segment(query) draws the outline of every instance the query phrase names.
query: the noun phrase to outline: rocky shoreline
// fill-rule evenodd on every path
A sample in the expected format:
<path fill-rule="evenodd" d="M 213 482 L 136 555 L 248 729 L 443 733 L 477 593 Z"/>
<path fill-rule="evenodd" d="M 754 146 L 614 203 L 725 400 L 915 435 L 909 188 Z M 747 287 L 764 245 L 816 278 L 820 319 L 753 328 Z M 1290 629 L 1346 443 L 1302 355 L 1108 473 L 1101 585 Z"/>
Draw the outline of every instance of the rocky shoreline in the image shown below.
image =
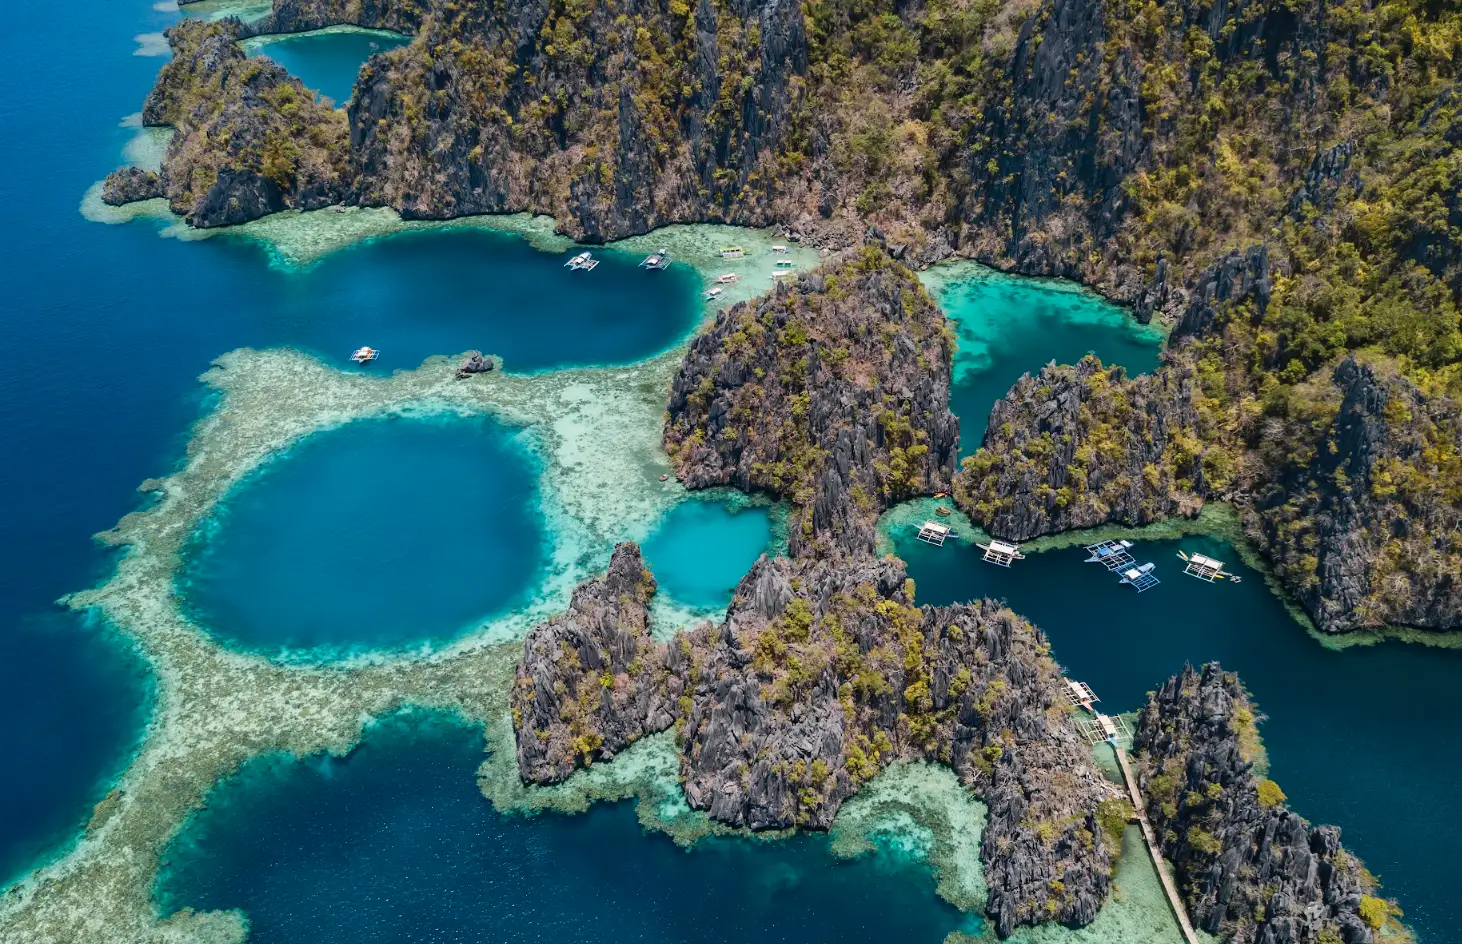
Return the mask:
<path fill-rule="evenodd" d="M 1173 865 L 1182 894 L 1197 926 L 1228 941 L 1270 942 L 1274 944 L 1357 944 L 1408 939 L 1398 922 L 1399 907 L 1377 896 L 1378 882 L 1341 844 L 1338 826 L 1312 826 L 1288 808 L 1282 790 L 1255 770 L 1259 754 L 1256 711 L 1236 677 L 1213 662 L 1196 671 L 1191 664 L 1151 696 L 1139 719 L 1133 745 L 1149 817 L 1161 838 L 1164 854 Z"/>

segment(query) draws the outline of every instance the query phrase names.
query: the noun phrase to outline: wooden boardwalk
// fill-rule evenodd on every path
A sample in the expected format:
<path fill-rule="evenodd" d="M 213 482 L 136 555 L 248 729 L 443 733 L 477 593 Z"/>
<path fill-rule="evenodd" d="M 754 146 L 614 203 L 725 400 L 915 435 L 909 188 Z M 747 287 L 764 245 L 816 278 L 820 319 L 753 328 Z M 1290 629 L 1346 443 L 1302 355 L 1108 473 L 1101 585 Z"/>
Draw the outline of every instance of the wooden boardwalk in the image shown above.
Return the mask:
<path fill-rule="evenodd" d="M 1129 765 L 1125 750 L 1114 743 L 1113 745 L 1138 821 L 1172 910 L 1178 921 L 1187 944 L 1201 944 L 1167 868 L 1158 840 L 1145 812 L 1145 805 L 1137 784 L 1137 779 Z"/>

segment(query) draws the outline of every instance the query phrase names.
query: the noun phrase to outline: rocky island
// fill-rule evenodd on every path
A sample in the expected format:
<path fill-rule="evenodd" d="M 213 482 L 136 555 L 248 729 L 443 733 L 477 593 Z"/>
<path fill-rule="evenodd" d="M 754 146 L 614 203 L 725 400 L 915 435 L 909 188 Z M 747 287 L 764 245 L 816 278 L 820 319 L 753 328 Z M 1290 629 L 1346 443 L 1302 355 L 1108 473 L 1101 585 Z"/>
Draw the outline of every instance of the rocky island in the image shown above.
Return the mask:
<path fill-rule="evenodd" d="M 1376 879 L 1342 846 L 1337 826 L 1313 826 L 1288 808 L 1280 786 L 1257 773 L 1261 752 L 1254 707 L 1236 677 L 1215 663 L 1196 670 L 1190 665 L 1153 694 L 1141 713 L 1133 742 L 1149 816 L 1162 839 L 1164 855 L 1172 862 L 1189 910 L 1199 927 L 1226 940 L 1301 944 L 1369 944 L 1376 940 L 1406 940 L 1395 904 L 1378 897 Z"/>
<path fill-rule="evenodd" d="M 773 223 L 822 247 L 853 248 L 874 225 L 892 256 L 917 265 L 961 255 L 1023 273 L 1075 278 L 1173 328 L 1167 363 L 1151 381 L 1121 380 L 1097 397 L 1072 394 L 1098 377 L 1047 379 L 1021 389 L 961 478 L 961 505 L 998 536 L 1017 540 L 1074 526 L 1193 514 L 1204 499 L 1230 500 L 1285 585 L 1321 631 L 1458 628 L 1462 581 L 1462 467 L 1454 448 L 1462 394 L 1458 294 L 1462 287 L 1462 171 L 1458 171 L 1457 11 L 1404 2 L 1409 33 L 1382 23 L 1399 12 L 1354 1 L 1212 9 L 1185 2 L 1154 11 L 1124 3 L 1010 2 L 983 6 L 673 3 L 666 7 L 374 3 L 281 0 L 258 29 L 295 30 L 344 23 L 414 32 L 412 44 L 371 58 L 344 113 L 316 105 L 274 67 L 240 56 L 229 41 L 241 24 L 182 24 L 169 34 L 175 53 L 148 102 L 145 120 L 179 128 L 158 182 L 133 174 L 108 181 L 108 200 L 165 194 L 193 226 L 212 226 L 339 201 L 393 207 L 410 218 L 525 211 L 552 214 L 562 232 L 592 243 L 679 222 Z M 1382 378 L 1390 411 L 1368 412 L 1366 446 L 1342 462 L 1312 459 L 1346 436 L 1355 377 Z M 1139 444 L 1103 435 L 1123 399 L 1137 404 L 1146 425 Z M 780 490 L 767 463 L 694 472 Z M 1075 475 L 1041 473 L 1034 465 L 1077 452 L 1099 454 Z M 858 491 L 903 488 L 898 467 Z M 1066 441 L 1041 450 L 1054 412 Z M 832 513 L 833 482 L 812 514 Z M 745 451 L 707 444 L 732 463 Z"/>

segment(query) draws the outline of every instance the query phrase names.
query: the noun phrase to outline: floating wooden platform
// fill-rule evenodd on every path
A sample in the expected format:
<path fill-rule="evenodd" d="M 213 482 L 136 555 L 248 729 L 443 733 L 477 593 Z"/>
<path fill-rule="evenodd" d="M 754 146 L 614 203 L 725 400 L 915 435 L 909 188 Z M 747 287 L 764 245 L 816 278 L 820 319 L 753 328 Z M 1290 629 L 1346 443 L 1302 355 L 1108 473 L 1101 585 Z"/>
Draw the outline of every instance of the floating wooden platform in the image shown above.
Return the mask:
<path fill-rule="evenodd" d="M 1090 555 L 1085 562 L 1094 562 L 1102 564 L 1108 571 L 1113 571 L 1135 564 L 1135 558 L 1131 555 L 1130 550 L 1133 546 L 1132 542 L 1124 540 L 1113 540 L 1086 546 L 1085 549 Z"/>
<path fill-rule="evenodd" d="M 925 521 L 920 527 L 918 534 L 919 540 L 937 546 L 942 546 L 950 533 L 950 528 L 932 521 Z"/>
<path fill-rule="evenodd" d="M 1004 542 L 993 540 L 988 544 L 977 544 L 984 552 L 983 558 L 986 562 L 990 562 L 1008 568 L 1014 561 L 1024 559 L 1026 555 L 1020 554 L 1018 546 Z"/>

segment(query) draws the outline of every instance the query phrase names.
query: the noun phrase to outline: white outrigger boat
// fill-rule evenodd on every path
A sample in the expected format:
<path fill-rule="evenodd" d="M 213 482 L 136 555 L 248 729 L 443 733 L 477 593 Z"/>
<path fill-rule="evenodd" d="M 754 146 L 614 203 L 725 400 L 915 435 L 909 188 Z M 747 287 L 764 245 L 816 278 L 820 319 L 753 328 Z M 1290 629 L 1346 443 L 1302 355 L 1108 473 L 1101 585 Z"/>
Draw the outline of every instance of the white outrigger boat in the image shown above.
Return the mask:
<path fill-rule="evenodd" d="M 640 268 L 651 270 L 659 270 L 667 268 L 670 264 L 672 260 L 668 250 L 661 249 L 645 258 L 640 264 Z"/>
<path fill-rule="evenodd" d="M 566 262 L 564 266 L 573 270 L 591 271 L 600 263 L 592 257 L 591 252 L 585 251 L 576 255 Z"/>
<path fill-rule="evenodd" d="M 779 270 L 789 270 L 794 268 L 798 265 L 795 261 L 789 260 L 778 260 L 774 262 L 774 267 Z"/>
<path fill-rule="evenodd" d="M 785 245 L 773 245 L 770 250 L 774 253 L 783 254 L 789 252 L 789 247 Z"/>
<path fill-rule="evenodd" d="M 724 285 L 729 284 L 733 284 L 739 281 L 743 277 L 739 274 L 733 273 L 726 273 L 719 276 L 714 280 L 716 284 Z"/>
<path fill-rule="evenodd" d="M 744 257 L 745 253 L 744 248 L 733 245 L 722 247 L 719 251 L 722 258 L 727 260 L 740 259 Z"/>
<path fill-rule="evenodd" d="M 379 351 L 368 346 L 363 346 L 352 353 L 351 360 L 359 364 L 364 364 L 375 360 L 379 355 Z"/>
<path fill-rule="evenodd" d="M 724 289 L 717 287 L 713 287 L 702 293 L 702 297 L 707 300 L 713 300 L 720 297 L 724 293 Z"/>

